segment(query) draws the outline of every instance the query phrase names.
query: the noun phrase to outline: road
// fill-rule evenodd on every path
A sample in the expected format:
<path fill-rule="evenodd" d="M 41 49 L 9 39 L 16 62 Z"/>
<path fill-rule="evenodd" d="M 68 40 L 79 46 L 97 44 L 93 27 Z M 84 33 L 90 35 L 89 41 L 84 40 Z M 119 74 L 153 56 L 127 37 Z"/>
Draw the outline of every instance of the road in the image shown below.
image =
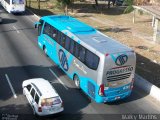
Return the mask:
<path fill-rule="evenodd" d="M 68 119 L 103 119 L 101 120 L 110 119 L 115 119 L 119 120 L 123 119 L 127 119 L 125 115 L 131 115 L 131 118 L 135 117 L 139 114 L 149 114 L 153 116 L 156 120 L 160 119 L 160 116 L 157 114 L 160 114 L 160 104 L 151 97 L 145 93 L 142 89 L 135 86 L 131 95 L 127 99 L 112 103 L 98 104 L 91 100 L 81 91 L 76 89 L 73 82 L 48 58 L 44 55 L 42 51 L 38 48 L 37 43 L 37 31 L 34 27 L 34 23 L 37 19 L 31 13 L 27 11 L 23 14 L 17 15 L 9 14 L 3 10 L 3 12 L 1 15 L 3 18 L 3 24 L 0 24 L 0 82 L 0 110 L 1 118 L 4 119 L 7 117 L 17 117 L 21 119 L 37 119 L 32 114 L 32 110 L 27 101 L 25 97 L 22 93 L 22 82 L 27 79 L 34 78 L 44 78 L 50 81 L 60 95 L 64 102 L 64 112 L 55 116 L 51 116 L 43 119 L 61 119 L 59 118 Z M 53 71 L 55 73 L 62 82 L 61 82 L 53 75 Z M 0 9 L 2 9 L 1 5 Z"/>

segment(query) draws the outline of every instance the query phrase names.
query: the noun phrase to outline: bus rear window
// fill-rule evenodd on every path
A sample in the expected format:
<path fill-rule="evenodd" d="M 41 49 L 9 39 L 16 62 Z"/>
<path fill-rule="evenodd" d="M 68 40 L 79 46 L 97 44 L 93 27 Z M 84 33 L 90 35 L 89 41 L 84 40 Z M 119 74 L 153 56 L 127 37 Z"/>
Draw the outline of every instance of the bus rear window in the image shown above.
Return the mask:
<path fill-rule="evenodd" d="M 96 70 L 98 66 L 99 62 L 99 57 L 88 50 L 86 51 L 85 64 L 90 68 Z"/>
<path fill-rule="evenodd" d="M 12 3 L 13 4 L 24 4 L 24 0 L 13 0 Z"/>

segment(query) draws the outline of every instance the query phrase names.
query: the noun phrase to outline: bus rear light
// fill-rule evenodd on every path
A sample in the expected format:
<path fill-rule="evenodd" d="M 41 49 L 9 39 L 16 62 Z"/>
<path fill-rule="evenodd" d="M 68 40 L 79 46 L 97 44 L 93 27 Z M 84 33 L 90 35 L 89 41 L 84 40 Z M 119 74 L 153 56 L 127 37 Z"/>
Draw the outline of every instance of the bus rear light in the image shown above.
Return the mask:
<path fill-rule="evenodd" d="M 130 88 L 131 91 L 133 89 L 133 85 L 131 85 Z"/>
<path fill-rule="evenodd" d="M 104 96 L 104 84 L 101 84 L 99 90 L 99 94 L 100 96 Z"/>
<path fill-rule="evenodd" d="M 38 112 L 42 112 L 42 107 L 38 107 Z"/>
<path fill-rule="evenodd" d="M 134 77 L 131 82 L 130 89 L 132 90 L 133 89 Z"/>

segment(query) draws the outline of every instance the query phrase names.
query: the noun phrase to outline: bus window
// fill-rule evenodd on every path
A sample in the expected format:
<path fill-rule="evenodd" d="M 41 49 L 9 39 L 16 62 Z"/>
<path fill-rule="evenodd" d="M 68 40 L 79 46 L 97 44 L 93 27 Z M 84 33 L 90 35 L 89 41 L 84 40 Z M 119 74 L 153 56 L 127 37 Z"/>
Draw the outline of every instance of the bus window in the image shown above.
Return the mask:
<path fill-rule="evenodd" d="M 71 39 L 70 48 L 70 53 L 73 54 L 74 50 L 74 43 L 76 43 L 72 40 Z"/>
<path fill-rule="evenodd" d="M 97 69 L 99 62 L 99 57 L 94 54 L 88 50 L 86 52 L 85 62 L 88 67 L 95 70 Z"/>
<path fill-rule="evenodd" d="M 76 42 L 74 47 L 75 47 L 74 55 L 78 58 L 79 52 L 79 44 L 77 43 Z"/>
<path fill-rule="evenodd" d="M 51 38 L 53 38 L 56 42 L 57 40 L 57 30 L 53 27 L 51 25 L 51 31 L 50 29 L 51 34 L 50 32 Z"/>
<path fill-rule="evenodd" d="M 66 34 L 65 36 L 62 32 L 61 34 L 61 38 L 60 45 L 64 47 L 65 46 Z"/>
<path fill-rule="evenodd" d="M 70 44 L 70 40 L 71 41 L 69 37 L 67 35 L 65 43 L 65 49 L 69 51 Z"/>
<path fill-rule="evenodd" d="M 84 62 L 85 58 L 85 51 L 86 49 L 84 47 L 80 46 L 79 53 L 79 57 L 77 57 L 81 60 L 80 61 Z"/>
<path fill-rule="evenodd" d="M 24 0 L 13 0 L 12 3 L 13 4 L 24 4 Z"/>
<path fill-rule="evenodd" d="M 43 34 L 45 34 L 49 36 L 50 36 L 50 30 L 51 26 L 47 23 L 45 23 L 44 27 Z"/>

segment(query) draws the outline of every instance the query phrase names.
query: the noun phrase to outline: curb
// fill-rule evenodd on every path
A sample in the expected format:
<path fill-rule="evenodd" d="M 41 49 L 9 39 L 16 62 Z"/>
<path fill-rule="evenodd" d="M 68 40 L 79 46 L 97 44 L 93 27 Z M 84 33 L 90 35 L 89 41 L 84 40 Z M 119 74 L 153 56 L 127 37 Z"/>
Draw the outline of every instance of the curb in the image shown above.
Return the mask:
<path fill-rule="evenodd" d="M 137 74 L 135 74 L 135 85 L 141 88 L 147 93 L 160 102 L 160 88 L 159 88 L 146 80 Z"/>
<path fill-rule="evenodd" d="M 158 101 L 160 102 L 160 88 L 159 88 L 146 80 L 146 79 L 143 78 L 137 74 L 135 74 L 135 83 L 134 84 L 140 88 L 141 88 L 147 93 L 157 100 Z M 30 10 L 31 9 L 25 8 L 30 12 L 39 20 L 40 18 L 41 17 L 37 15 Z"/>

